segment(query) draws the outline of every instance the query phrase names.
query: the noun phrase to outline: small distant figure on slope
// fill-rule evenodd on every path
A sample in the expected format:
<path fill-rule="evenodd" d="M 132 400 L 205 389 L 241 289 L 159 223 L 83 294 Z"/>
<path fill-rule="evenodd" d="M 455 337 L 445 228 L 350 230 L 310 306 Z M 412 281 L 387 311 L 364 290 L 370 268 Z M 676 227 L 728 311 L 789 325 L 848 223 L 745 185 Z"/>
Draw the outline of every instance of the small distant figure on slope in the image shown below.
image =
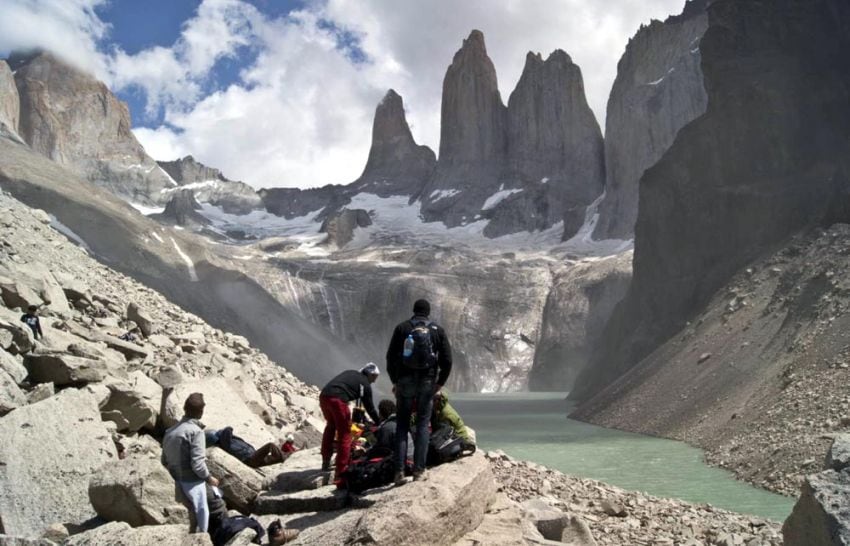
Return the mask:
<path fill-rule="evenodd" d="M 27 324 L 32 331 L 35 339 L 43 339 L 43 333 L 38 315 L 38 306 L 34 305 L 29 305 L 27 311 L 21 318 L 20 321 Z"/>

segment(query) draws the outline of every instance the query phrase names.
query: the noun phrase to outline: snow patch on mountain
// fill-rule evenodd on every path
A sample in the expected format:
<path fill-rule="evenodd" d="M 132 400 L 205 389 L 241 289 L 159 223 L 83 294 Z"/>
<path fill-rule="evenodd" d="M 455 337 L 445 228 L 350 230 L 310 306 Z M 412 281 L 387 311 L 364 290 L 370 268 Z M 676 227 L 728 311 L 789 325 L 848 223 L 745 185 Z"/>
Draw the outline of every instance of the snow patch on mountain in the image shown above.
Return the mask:
<path fill-rule="evenodd" d="M 482 210 L 490 210 L 496 206 L 505 199 L 511 195 L 523 191 L 522 189 L 514 189 L 504 190 L 504 185 L 502 185 L 498 191 L 492 195 L 487 199 L 482 207 Z"/>

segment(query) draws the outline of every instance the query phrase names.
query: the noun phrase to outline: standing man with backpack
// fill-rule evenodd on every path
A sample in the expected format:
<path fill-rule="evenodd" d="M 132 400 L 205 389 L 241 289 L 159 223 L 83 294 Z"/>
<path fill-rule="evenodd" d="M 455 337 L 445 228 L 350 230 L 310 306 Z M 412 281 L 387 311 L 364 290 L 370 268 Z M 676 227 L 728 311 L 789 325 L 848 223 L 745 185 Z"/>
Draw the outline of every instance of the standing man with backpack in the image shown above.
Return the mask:
<path fill-rule="evenodd" d="M 407 450 L 407 438 L 411 423 L 411 414 L 415 409 L 416 417 L 414 440 L 414 465 L 413 480 L 425 479 L 425 469 L 429 440 L 428 426 L 432 410 L 434 396 L 439 393 L 450 375 L 452 364 L 451 348 L 445 330 L 429 319 L 431 303 L 421 298 L 414 303 L 412 318 L 397 325 L 393 333 L 386 355 L 388 373 L 392 382 L 397 404 L 396 457 L 396 469 L 394 480 L 396 485 L 404 484 L 404 467 Z"/>

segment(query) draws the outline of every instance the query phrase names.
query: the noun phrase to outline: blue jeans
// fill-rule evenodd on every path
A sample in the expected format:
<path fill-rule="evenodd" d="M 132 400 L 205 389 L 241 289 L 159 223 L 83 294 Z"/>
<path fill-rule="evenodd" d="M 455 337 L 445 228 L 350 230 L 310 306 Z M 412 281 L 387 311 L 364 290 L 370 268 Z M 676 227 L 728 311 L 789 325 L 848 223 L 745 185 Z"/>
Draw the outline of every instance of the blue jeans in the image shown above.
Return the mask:
<path fill-rule="evenodd" d="M 209 512 L 207 501 L 205 481 L 176 481 L 177 485 L 183 496 L 183 500 L 190 512 L 190 532 L 204 533 L 208 532 Z"/>
<path fill-rule="evenodd" d="M 404 377 L 399 379 L 396 385 L 397 421 L 395 457 L 396 455 L 396 469 L 404 471 L 405 465 L 405 458 L 408 447 L 408 433 L 410 429 L 412 411 L 415 409 L 414 456 L 414 471 L 424 470 L 426 462 L 429 439 L 429 425 L 433 403 L 433 393 L 435 382 L 434 377 L 420 377 L 415 375 Z"/>

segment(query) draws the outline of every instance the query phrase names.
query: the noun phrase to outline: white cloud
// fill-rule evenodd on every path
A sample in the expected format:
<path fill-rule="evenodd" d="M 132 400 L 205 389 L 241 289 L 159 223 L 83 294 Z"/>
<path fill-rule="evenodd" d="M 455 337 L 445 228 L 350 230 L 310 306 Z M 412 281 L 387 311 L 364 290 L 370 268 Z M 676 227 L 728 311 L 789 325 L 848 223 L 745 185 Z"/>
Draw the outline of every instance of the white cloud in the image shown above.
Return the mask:
<path fill-rule="evenodd" d="M 98 42 L 107 34 L 108 26 L 99 19 L 94 11 L 96 7 L 105 4 L 108 0 L 4 0 L 0 13 L 0 51 L 11 51 L 17 49 L 40 48 L 51 50 L 67 61 L 104 79 L 107 75 L 103 57 L 98 50 Z"/>
<path fill-rule="evenodd" d="M 205 0 L 172 47 L 154 47 L 130 56 L 121 50 L 95 47 L 108 30 L 92 11 L 101 0 L 13 0 L 0 19 L 0 49 L 14 47 L 43 34 L 41 23 L 56 29 L 52 39 L 43 38 L 38 45 L 67 52 L 116 88 L 136 86 L 144 91 L 150 113 L 165 108 L 167 126 L 135 129 L 138 137 L 154 157 L 167 160 L 189 153 L 229 175 L 258 186 L 312 186 L 353 181 L 360 173 L 367 157 L 373 110 L 387 88 L 395 88 L 404 98 L 414 136 L 420 142 L 438 149 L 442 79 L 455 51 L 472 28 L 483 30 L 505 104 L 521 73 L 527 50 L 549 53 L 556 48 L 564 49 L 582 69 L 589 103 L 603 125 L 605 107 L 620 55 L 640 24 L 681 11 L 684 0 L 518 0 L 489 1 L 307 0 L 302 10 L 273 20 L 241 0 Z M 241 71 L 241 81 L 203 97 L 204 84 L 218 59 L 235 55 L 245 46 L 257 49 L 257 59 Z M 367 59 L 364 63 L 343 49 L 334 27 L 352 32 Z"/>

